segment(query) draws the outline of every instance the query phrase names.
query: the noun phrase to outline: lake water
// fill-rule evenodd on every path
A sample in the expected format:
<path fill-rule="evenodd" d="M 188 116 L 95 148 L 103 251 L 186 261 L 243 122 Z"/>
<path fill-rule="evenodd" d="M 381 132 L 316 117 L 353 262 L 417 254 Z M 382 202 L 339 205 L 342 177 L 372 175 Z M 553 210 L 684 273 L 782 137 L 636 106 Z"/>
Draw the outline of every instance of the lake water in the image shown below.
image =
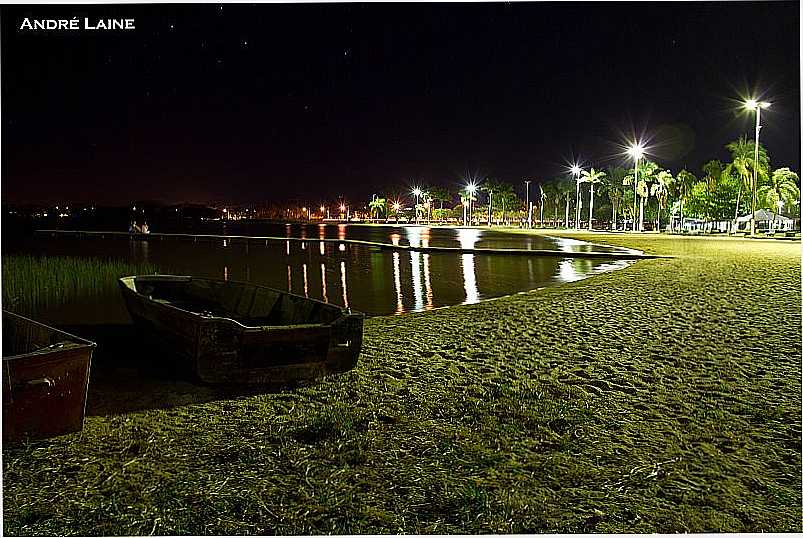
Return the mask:
<path fill-rule="evenodd" d="M 422 226 L 375 226 L 332 224 L 290 225 L 240 222 L 221 225 L 219 229 L 192 230 L 193 233 L 224 233 L 230 235 L 261 235 L 302 238 L 306 241 L 219 239 L 192 240 L 184 239 L 79 238 L 67 236 L 37 236 L 31 241 L 14 245 L 4 244 L 4 254 L 20 253 L 42 255 L 98 256 L 153 263 L 165 272 L 252 282 L 341 305 L 369 314 L 398 314 L 460 304 L 475 303 L 481 300 L 581 279 L 602 272 L 626 267 L 631 261 L 538 256 L 436 253 L 383 250 L 369 246 L 337 241 L 325 242 L 319 239 L 362 240 L 401 245 L 482 248 L 548 249 L 566 251 L 613 251 L 617 249 L 563 239 L 511 234 L 467 228 L 430 228 Z M 92 299 L 101 303 L 89 315 L 108 321 L 123 321 L 128 319 L 116 288 L 106 297 Z M 68 316 L 74 305 L 66 305 L 62 316 L 54 312 L 48 318 Z M 83 304 L 82 315 L 87 315 Z"/>

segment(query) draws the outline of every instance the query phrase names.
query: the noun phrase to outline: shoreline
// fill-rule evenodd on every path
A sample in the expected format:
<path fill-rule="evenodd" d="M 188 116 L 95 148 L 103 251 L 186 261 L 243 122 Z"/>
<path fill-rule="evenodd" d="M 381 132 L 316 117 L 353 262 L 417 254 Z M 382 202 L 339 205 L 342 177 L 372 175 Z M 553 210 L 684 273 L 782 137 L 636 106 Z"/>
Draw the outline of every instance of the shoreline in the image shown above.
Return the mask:
<path fill-rule="evenodd" d="M 619 248 L 619 251 L 598 252 L 569 251 L 545 249 L 476 248 L 402 245 L 354 239 L 312 238 L 230 235 L 162 233 L 132 234 L 127 232 L 63 230 L 41 229 L 33 233 L 41 235 L 71 235 L 77 237 L 112 237 L 145 240 L 150 238 L 162 240 L 166 238 L 176 240 L 204 240 L 213 239 L 253 241 L 306 242 L 349 244 L 379 248 L 385 250 L 411 251 L 429 253 L 444 253 L 490 255 L 511 255 L 542 256 L 576 258 L 635 259 L 649 259 L 666 256 L 645 254 L 631 249 Z M 548 238 L 547 234 L 539 234 Z"/>
<path fill-rule="evenodd" d="M 83 433 L 4 449 L 5 527 L 8 534 L 198 534 L 445 533 L 801 531 L 800 452 L 801 375 L 800 344 L 800 245 L 790 242 L 571 232 L 566 237 L 606 242 L 672 258 L 651 259 L 575 282 L 444 309 L 366 319 L 363 353 L 355 370 L 292 389 L 267 393 L 233 393 L 183 382 L 118 378 L 96 394 Z M 46 467 L 49 483 L 34 479 Z"/>

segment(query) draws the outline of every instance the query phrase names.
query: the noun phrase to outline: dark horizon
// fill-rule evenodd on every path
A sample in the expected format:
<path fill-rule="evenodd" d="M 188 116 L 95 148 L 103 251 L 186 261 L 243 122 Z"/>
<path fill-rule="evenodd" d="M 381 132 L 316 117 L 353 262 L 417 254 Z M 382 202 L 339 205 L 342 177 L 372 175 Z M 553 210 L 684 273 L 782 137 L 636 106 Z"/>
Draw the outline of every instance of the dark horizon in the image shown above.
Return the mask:
<path fill-rule="evenodd" d="M 773 106 L 762 114 L 761 142 L 768 150 L 773 168 L 788 166 L 800 172 L 799 12 L 797 3 L 697 3 L 340 4 L 28 6 L 2 6 L 2 197 L 4 202 L 65 201 L 112 205 L 145 198 L 171 203 L 202 203 L 215 199 L 243 203 L 277 203 L 292 200 L 370 199 L 372 193 L 406 193 L 413 184 L 457 186 L 465 173 L 506 180 L 523 192 L 522 180 L 546 181 L 564 173 L 573 158 L 596 168 L 627 163 L 618 146 L 635 133 L 654 139 L 653 160 L 675 172 L 685 166 L 699 176 L 700 165 L 711 159 L 728 160 L 725 144 L 743 135 L 753 139 L 753 116 L 740 112 L 738 99 L 758 90 Z M 73 16 L 135 18 L 137 29 L 130 32 L 34 32 L 18 30 L 23 18 L 69 18 Z"/>

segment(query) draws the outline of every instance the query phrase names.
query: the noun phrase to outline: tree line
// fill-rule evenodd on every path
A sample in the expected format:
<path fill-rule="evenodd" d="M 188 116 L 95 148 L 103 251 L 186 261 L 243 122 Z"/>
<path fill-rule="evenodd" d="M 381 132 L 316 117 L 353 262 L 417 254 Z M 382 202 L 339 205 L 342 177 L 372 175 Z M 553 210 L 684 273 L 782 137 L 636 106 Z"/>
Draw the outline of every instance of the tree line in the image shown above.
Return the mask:
<path fill-rule="evenodd" d="M 400 195 L 394 197 L 375 197 L 367 208 L 374 218 L 406 216 L 410 219 L 440 220 L 469 218 L 472 222 L 507 224 L 526 222 L 528 218 L 542 226 L 590 227 L 603 225 L 613 229 L 645 229 L 645 222 L 655 229 L 683 227 L 688 218 L 703 220 L 704 228 L 712 229 L 715 222 L 726 223 L 729 231 L 739 217 L 760 209 L 771 211 L 773 215 L 800 215 L 800 177 L 787 167 L 772 169 L 766 148 L 759 144 L 758 161 L 754 160 L 755 142 L 743 137 L 726 145 L 731 159 L 727 162 L 712 160 L 707 162 L 697 171 L 684 168 L 676 172 L 662 167 L 654 160 L 640 159 L 636 168 L 613 166 L 602 169 L 583 170 L 576 176 L 568 174 L 543 181 L 533 181 L 529 193 L 532 211 L 528 216 L 523 185 L 517 188 L 511 183 L 492 178 L 485 178 L 473 189 L 465 186 L 457 192 L 441 185 L 423 190 L 409 213 Z M 755 204 L 753 208 L 753 173 L 757 176 Z"/>

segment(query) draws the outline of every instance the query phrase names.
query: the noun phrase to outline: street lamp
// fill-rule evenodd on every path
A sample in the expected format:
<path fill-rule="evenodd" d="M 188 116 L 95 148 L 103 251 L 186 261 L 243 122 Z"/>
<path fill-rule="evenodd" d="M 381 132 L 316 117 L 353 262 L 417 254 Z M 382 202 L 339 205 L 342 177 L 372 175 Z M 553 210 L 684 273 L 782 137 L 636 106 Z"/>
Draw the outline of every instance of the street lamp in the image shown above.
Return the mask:
<path fill-rule="evenodd" d="M 761 109 L 765 109 L 770 107 L 770 103 L 758 101 L 754 99 L 750 99 L 745 102 L 745 109 L 756 111 L 755 138 L 754 167 L 752 189 L 752 208 L 751 231 L 751 236 L 755 235 L 756 223 L 756 203 L 757 181 L 758 160 L 759 152 L 759 135 L 761 127 L 760 122 L 760 113 Z"/>
<path fill-rule="evenodd" d="M 628 152 L 633 158 L 635 163 L 634 168 L 634 183 L 633 181 L 634 194 L 633 221 L 632 230 L 636 231 L 636 201 L 637 195 L 638 173 L 638 164 L 644 153 L 644 147 L 639 143 L 635 143 L 628 148 Z M 641 228 L 641 222 L 639 228 Z"/>
<path fill-rule="evenodd" d="M 477 186 L 473 183 L 469 183 L 466 187 L 466 189 L 469 194 L 469 203 L 468 208 L 469 206 L 468 212 L 469 220 L 473 222 L 472 215 L 472 201 L 473 197 L 477 190 Z"/>
<path fill-rule="evenodd" d="M 412 194 L 414 195 L 415 199 L 415 218 L 416 224 L 419 224 L 419 207 L 418 209 L 419 202 L 419 197 L 421 196 L 422 192 L 420 188 L 417 187 L 413 189 Z"/>
<path fill-rule="evenodd" d="M 582 170 L 579 166 L 575 164 L 571 168 L 571 174 L 575 177 L 576 185 L 576 210 L 575 229 L 579 229 L 579 218 L 580 214 L 579 199 L 579 191 L 580 177 Z"/>

